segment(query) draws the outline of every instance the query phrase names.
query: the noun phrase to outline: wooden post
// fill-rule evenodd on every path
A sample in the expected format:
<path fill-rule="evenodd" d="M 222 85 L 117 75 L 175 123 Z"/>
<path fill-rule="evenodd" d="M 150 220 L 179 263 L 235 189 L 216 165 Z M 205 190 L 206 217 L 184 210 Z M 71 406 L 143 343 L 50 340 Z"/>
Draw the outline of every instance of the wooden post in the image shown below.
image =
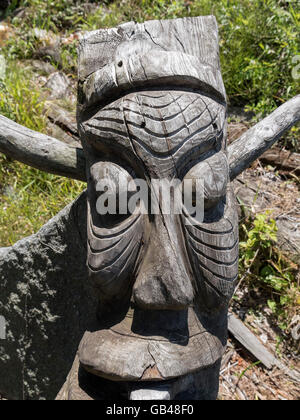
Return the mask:
<path fill-rule="evenodd" d="M 174 399 L 182 392 L 191 391 L 190 398 L 201 399 L 213 399 L 217 397 L 219 368 L 227 337 L 227 307 L 236 283 L 238 264 L 238 221 L 229 179 L 229 167 L 226 149 L 226 107 L 225 92 L 220 71 L 217 24 L 213 16 L 162 21 L 153 21 L 137 24 L 132 22 L 112 29 L 92 32 L 82 40 L 79 49 L 79 82 L 78 127 L 87 162 L 88 196 L 88 266 L 90 278 L 99 302 L 98 325 L 93 332 L 86 332 L 79 347 L 78 362 L 74 366 L 70 378 L 78 377 L 78 369 L 84 370 L 91 377 L 126 384 L 132 400 L 139 395 L 151 399 L 155 394 Z M 154 187 L 154 180 L 170 183 L 175 180 L 182 186 L 187 179 L 193 182 L 201 179 L 204 184 L 204 216 L 199 221 L 186 207 L 179 213 L 163 211 L 164 198 L 161 203 Z M 156 213 L 144 212 L 138 203 L 134 212 L 100 215 L 98 206 L 102 199 L 100 183 L 107 178 L 117 191 L 118 200 L 124 196 L 127 181 L 147 187 L 151 202 L 158 200 Z M 69 379 L 58 398 L 62 399 L 79 394 L 80 382 Z M 157 386 L 150 392 L 146 384 L 156 380 Z M 171 378 L 177 386 L 166 386 Z M 134 187 L 130 194 L 139 193 Z M 74 392 L 67 392 L 70 386 Z"/>

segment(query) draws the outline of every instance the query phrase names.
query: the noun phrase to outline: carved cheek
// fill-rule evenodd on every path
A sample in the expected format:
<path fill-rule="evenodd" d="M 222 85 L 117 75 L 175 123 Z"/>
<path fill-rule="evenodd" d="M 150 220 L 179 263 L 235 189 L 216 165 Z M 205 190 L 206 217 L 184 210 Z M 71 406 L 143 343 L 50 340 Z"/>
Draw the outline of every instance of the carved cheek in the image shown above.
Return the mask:
<path fill-rule="evenodd" d="M 112 190 L 114 187 L 114 181 L 120 182 L 125 177 L 130 179 L 130 175 L 123 169 L 112 163 L 103 164 L 90 169 L 94 185 L 90 187 L 90 191 L 88 203 L 88 264 L 89 274 L 94 286 L 98 289 L 102 299 L 121 298 L 129 291 L 131 285 L 136 262 L 141 247 L 143 234 L 143 220 L 142 215 L 138 212 L 135 214 L 113 215 L 109 214 L 100 216 L 97 212 L 96 203 L 97 191 L 95 191 L 95 186 L 102 175 L 113 183 Z M 121 188 L 117 191 L 121 194 Z"/>
<path fill-rule="evenodd" d="M 184 179 L 201 180 L 203 181 L 204 193 L 204 205 L 205 209 L 211 208 L 217 205 L 217 204 L 226 194 L 227 186 L 229 179 L 229 167 L 227 157 L 223 152 L 218 152 L 212 156 L 196 165 L 187 173 Z"/>
<path fill-rule="evenodd" d="M 227 304 L 233 294 L 237 279 L 238 273 L 238 220 L 234 197 L 230 188 L 228 188 L 225 207 L 222 216 L 213 222 L 201 223 L 194 225 L 189 224 L 187 215 L 185 218 L 185 234 L 192 265 L 194 270 L 200 300 L 209 310 L 216 310 Z"/>

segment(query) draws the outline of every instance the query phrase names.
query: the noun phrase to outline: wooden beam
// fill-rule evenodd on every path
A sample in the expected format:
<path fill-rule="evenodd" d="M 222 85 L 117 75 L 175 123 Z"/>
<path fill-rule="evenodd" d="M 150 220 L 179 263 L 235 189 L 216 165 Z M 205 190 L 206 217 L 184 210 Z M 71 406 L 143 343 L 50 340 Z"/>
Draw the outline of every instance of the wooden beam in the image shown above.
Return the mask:
<path fill-rule="evenodd" d="M 0 151 L 11 158 L 43 171 L 83 181 L 86 181 L 85 166 L 85 157 L 82 149 L 73 147 L 46 135 L 34 131 L 20 125 L 3 116 L 0 115 Z"/>
<path fill-rule="evenodd" d="M 229 331 L 239 343 L 240 343 L 267 368 L 270 369 L 275 365 L 275 356 L 271 354 L 252 332 L 232 313 L 229 313 L 228 318 L 228 329 Z"/>
<path fill-rule="evenodd" d="M 277 359 L 241 321 L 231 312 L 228 315 L 228 330 L 236 340 L 256 358 L 268 369 L 271 369 L 276 366 L 278 368 L 286 375 L 288 376 L 294 381 L 298 383 L 300 382 L 300 372 L 296 370 L 292 370 L 287 367 L 284 363 Z"/>
<path fill-rule="evenodd" d="M 233 142 L 228 148 L 228 157 L 230 165 L 230 179 L 232 180 L 248 167 L 268 149 L 290 128 L 300 120 L 300 95 L 298 95 L 293 98 L 282 105 L 268 116 L 247 131 L 238 139 Z"/>

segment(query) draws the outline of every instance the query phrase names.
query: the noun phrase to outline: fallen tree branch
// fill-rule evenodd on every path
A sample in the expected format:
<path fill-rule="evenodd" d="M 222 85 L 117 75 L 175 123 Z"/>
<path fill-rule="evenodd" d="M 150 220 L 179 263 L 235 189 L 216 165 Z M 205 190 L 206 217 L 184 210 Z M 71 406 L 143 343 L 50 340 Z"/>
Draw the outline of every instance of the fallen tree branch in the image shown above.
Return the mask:
<path fill-rule="evenodd" d="M 275 358 L 256 337 L 233 313 L 228 313 L 228 330 L 240 344 L 241 344 L 267 368 L 270 369 L 275 365 Z"/>
<path fill-rule="evenodd" d="M 248 167 L 268 149 L 290 128 L 300 120 L 300 95 L 298 95 L 293 98 L 282 105 L 268 116 L 247 131 L 238 139 L 233 142 L 228 148 L 228 155 L 230 166 L 230 179 L 232 180 L 237 177 L 240 173 Z"/>
<path fill-rule="evenodd" d="M 7 118 L 0 115 L 0 152 L 16 160 L 43 171 L 83 181 L 86 181 L 85 166 L 85 157 L 82 149 L 69 146 L 66 144 L 46 135 L 33 131 L 14 122 Z"/>
<path fill-rule="evenodd" d="M 300 175 L 300 153 L 293 153 L 287 150 L 283 150 L 277 147 L 271 149 L 267 151 L 261 156 L 260 160 L 265 163 L 275 166 L 282 170 L 292 172 L 296 175 Z"/>

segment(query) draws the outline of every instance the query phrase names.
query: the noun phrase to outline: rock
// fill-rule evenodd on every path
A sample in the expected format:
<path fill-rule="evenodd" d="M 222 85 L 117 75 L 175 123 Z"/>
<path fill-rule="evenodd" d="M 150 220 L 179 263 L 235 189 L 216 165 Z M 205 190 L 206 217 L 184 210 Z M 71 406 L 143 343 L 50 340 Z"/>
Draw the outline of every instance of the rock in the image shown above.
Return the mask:
<path fill-rule="evenodd" d="M 55 46 L 59 45 L 60 40 L 59 36 L 55 35 L 53 32 L 49 31 L 39 28 L 35 27 L 37 28 L 32 29 L 32 33 L 35 38 L 45 45 L 51 46 Z"/>
<path fill-rule="evenodd" d="M 70 36 L 64 37 L 61 40 L 61 41 L 63 45 L 67 45 L 73 43 L 73 42 L 77 42 L 82 39 L 84 35 L 87 32 L 83 31 L 79 31 L 74 33 L 69 35 Z"/>
<path fill-rule="evenodd" d="M 60 72 L 56 72 L 51 75 L 48 79 L 47 84 L 46 82 L 45 87 L 49 89 L 51 93 L 50 98 L 53 99 L 60 99 L 65 97 L 68 93 L 70 85 L 70 83 L 67 77 L 64 73 Z"/>
<path fill-rule="evenodd" d="M 78 147 L 76 148 L 80 147 L 80 146 L 79 142 L 75 140 L 73 136 L 70 135 L 59 126 L 49 121 L 47 123 L 47 135 L 48 135 L 61 141 L 71 146 Z"/>
<path fill-rule="evenodd" d="M 46 101 L 44 106 L 48 120 L 47 127 L 47 134 L 72 146 L 77 147 L 81 147 L 77 126 L 75 112 L 72 113 L 68 111 L 60 106 L 54 101 Z"/>
<path fill-rule="evenodd" d="M 60 47 L 59 45 L 52 45 L 54 46 L 49 46 L 41 47 L 36 50 L 34 54 L 34 57 L 41 60 L 54 62 L 55 64 L 61 68 L 62 64 L 61 52 Z"/>
<path fill-rule="evenodd" d="M 39 60 L 32 60 L 31 63 L 30 63 L 33 68 L 44 74 L 49 75 L 55 72 L 56 72 L 56 68 L 50 64 L 50 63 Z"/>
<path fill-rule="evenodd" d="M 53 102 L 45 102 L 45 108 L 47 112 L 47 116 L 50 121 L 59 126 L 65 131 L 72 135 L 79 143 L 79 137 L 78 132 L 75 112 L 72 113 L 61 107 Z"/>
<path fill-rule="evenodd" d="M 86 197 L 84 193 L 73 203 L 68 206 L 52 219 L 36 234 L 17 243 L 12 247 L 0 248 L 0 316 L 6 319 L 6 340 L 0 340 L 0 394 L 9 399 L 54 399 L 61 388 L 72 365 L 80 341 L 85 331 L 90 328 L 90 322 L 95 319 L 96 303 L 89 292 L 86 264 Z"/>

